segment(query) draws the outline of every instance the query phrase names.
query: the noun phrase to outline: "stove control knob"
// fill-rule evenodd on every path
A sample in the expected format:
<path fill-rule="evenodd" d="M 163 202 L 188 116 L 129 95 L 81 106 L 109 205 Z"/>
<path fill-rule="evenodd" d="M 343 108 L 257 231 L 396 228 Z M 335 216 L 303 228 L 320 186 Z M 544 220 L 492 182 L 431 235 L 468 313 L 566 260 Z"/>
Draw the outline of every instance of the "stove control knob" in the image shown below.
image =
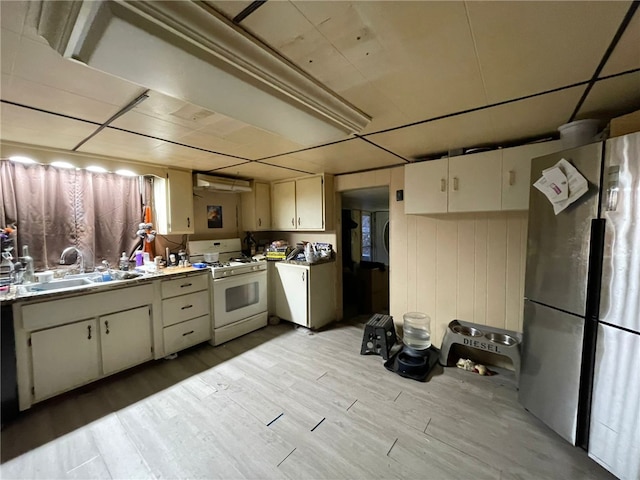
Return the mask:
<path fill-rule="evenodd" d="M 234 269 L 233 271 L 232 269 L 229 273 L 232 275 L 235 273 Z"/>

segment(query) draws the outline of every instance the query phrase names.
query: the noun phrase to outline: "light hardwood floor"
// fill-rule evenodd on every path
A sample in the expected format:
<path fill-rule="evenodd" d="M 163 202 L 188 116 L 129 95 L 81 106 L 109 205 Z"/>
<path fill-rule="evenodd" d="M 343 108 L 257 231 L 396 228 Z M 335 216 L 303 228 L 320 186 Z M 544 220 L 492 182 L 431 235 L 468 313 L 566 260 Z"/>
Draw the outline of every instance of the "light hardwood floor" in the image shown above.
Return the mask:
<path fill-rule="evenodd" d="M 39 405 L 26 412 L 1 432 L 2 478 L 216 478 L 303 479 L 307 478 L 522 479 L 598 479 L 613 478 L 578 448 L 572 447 L 519 406 L 512 372 L 502 370 L 494 377 L 483 377 L 454 368 L 437 367 L 426 384 L 406 379 L 385 370 L 382 357 L 359 355 L 364 324 L 353 321 L 337 324 L 319 333 L 285 324 L 270 326 L 215 348 L 205 344 L 180 353 L 177 359 L 152 362 Z"/>

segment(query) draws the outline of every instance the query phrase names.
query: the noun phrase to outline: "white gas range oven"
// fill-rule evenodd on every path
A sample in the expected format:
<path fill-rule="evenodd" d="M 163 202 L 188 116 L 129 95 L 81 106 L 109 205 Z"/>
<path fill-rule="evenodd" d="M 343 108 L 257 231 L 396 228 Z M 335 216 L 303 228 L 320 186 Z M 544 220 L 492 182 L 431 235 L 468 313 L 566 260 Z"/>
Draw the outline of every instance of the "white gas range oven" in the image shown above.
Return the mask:
<path fill-rule="evenodd" d="M 241 241 L 238 237 L 233 239 L 189 241 L 188 246 L 190 263 L 207 263 L 211 268 L 214 280 L 213 289 L 213 327 L 214 331 L 213 344 L 218 345 L 267 325 L 267 266 L 266 261 L 257 261 L 244 256 L 241 251 Z M 205 254 L 218 254 L 218 262 L 205 262 Z"/>

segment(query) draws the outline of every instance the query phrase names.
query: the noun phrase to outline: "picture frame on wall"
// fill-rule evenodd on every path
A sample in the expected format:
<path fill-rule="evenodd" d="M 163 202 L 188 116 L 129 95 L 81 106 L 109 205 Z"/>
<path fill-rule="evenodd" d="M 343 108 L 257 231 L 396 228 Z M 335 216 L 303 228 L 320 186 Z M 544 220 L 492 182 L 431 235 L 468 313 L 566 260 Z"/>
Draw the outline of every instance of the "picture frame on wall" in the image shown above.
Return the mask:
<path fill-rule="evenodd" d="M 214 205 L 207 205 L 207 218 L 208 228 L 222 228 L 223 226 L 222 210 L 222 206 Z"/>

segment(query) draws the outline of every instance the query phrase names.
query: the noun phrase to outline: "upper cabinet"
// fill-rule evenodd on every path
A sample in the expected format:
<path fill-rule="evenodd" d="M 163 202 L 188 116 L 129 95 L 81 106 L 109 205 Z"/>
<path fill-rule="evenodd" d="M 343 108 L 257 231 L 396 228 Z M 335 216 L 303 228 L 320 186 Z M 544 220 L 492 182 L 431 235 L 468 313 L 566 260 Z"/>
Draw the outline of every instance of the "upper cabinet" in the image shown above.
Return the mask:
<path fill-rule="evenodd" d="M 252 192 L 241 193 L 243 231 L 266 231 L 271 230 L 271 216 L 270 193 L 270 185 L 266 182 L 252 182 Z"/>
<path fill-rule="evenodd" d="M 159 234 L 194 234 L 194 213 L 192 173 L 188 171 L 169 169 L 165 179 L 154 179 L 154 190 L 156 222 L 155 228 Z"/>
<path fill-rule="evenodd" d="M 535 158 L 562 150 L 561 141 L 556 141 L 533 144 L 510 148 L 502 150 L 502 210 L 527 210 L 529 206 L 529 192 L 532 182 L 530 177 L 531 171 L 531 160 Z"/>
<path fill-rule="evenodd" d="M 528 209 L 530 181 L 530 165 L 533 158 L 560 150 L 559 142 L 554 141 L 511 148 L 416 163 L 405 166 L 405 190 L 404 197 L 406 214 L 434 214 L 452 212 L 472 212 Z"/>
<path fill-rule="evenodd" d="M 331 219 L 333 192 L 332 177 L 327 175 L 316 175 L 272 183 L 272 230 L 327 230 L 332 228 Z"/>

